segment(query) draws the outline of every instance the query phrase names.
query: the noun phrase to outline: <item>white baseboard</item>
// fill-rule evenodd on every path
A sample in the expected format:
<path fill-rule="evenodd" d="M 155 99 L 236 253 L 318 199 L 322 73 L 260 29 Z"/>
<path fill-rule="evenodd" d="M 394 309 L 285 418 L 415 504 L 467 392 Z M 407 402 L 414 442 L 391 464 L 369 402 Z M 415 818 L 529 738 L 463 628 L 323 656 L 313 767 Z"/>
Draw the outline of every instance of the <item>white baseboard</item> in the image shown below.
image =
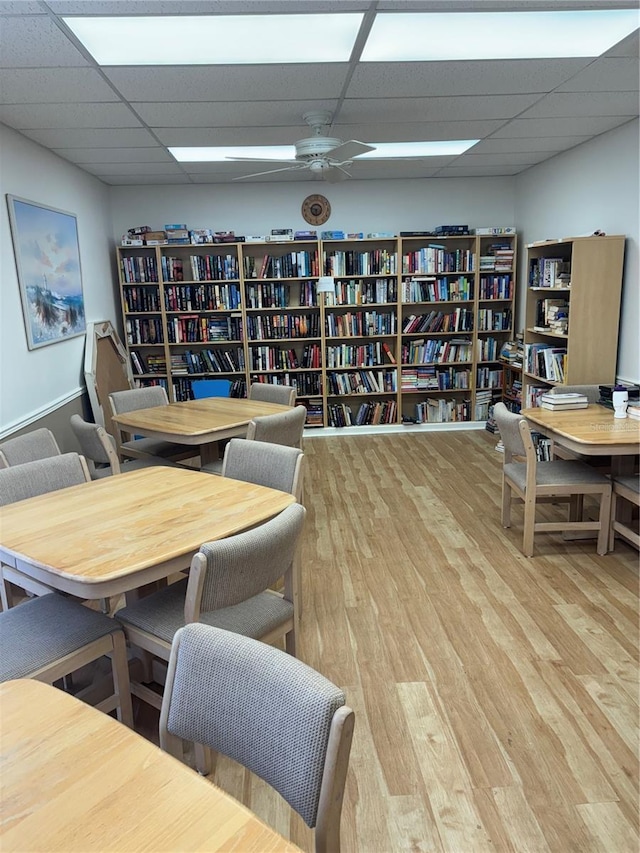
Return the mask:
<path fill-rule="evenodd" d="M 425 432 L 480 430 L 485 430 L 485 421 L 471 421 L 467 422 L 436 423 L 418 424 L 398 424 L 355 426 L 346 427 L 304 428 L 304 440 L 315 438 L 338 437 L 379 434 L 397 434 L 401 433 L 406 435 Z"/>

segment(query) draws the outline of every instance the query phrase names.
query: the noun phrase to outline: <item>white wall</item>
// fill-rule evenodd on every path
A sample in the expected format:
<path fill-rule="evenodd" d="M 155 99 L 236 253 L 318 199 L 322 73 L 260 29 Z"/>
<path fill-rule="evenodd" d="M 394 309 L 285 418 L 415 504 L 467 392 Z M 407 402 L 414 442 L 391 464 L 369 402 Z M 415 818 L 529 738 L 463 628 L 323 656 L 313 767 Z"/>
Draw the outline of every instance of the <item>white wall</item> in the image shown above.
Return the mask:
<path fill-rule="evenodd" d="M 321 229 L 343 230 L 347 232 L 426 230 L 440 224 L 467 224 L 471 227 L 496 224 L 514 224 L 514 184 L 512 178 L 443 179 L 367 181 L 346 181 L 337 185 L 316 181 L 255 184 L 143 187 L 117 187 L 112 190 L 114 237 L 117 241 L 128 228 L 144 224 L 161 229 L 166 223 L 186 223 L 189 228 L 209 228 L 219 231 L 233 230 L 238 235 L 265 235 L 273 228 L 309 229 L 301 215 L 301 204 L 308 194 L 321 193 L 327 197 L 332 207 L 331 217 Z"/>
<path fill-rule="evenodd" d="M 640 382 L 640 286 L 639 253 L 640 235 L 639 212 L 639 121 L 635 120 L 539 165 L 516 178 L 516 203 L 518 228 L 527 243 L 545 239 L 585 235 L 600 230 L 608 234 L 622 234 L 627 235 L 617 374 L 620 379 Z M 523 302 L 526 286 L 525 271 L 521 265 L 519 293 Z"/>
<path fill-rule="evenodd" d="M 113 270 L 114 263 L 108 186 L 0 123 L 0 189 L 3 196 L 0 222 L 0 436 L 27 424 L 49 410 L 81 393 L 84 383 L 83 372 L 84 336 L 28 351 L 23 319 L 5 193 L 10 194 L 75 214 L 77 218 L 86 316 L 87 321 L 117 318 Z"/>

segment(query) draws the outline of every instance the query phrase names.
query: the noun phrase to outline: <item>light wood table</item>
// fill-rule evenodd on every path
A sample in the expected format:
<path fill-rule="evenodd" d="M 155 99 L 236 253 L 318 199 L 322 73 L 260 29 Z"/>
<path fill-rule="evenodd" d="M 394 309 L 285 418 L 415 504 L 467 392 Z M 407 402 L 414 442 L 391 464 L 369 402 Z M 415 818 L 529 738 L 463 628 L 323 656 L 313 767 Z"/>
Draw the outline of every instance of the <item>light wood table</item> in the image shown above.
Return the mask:
<path fill-rule="evenodd" d="M 71 487 L 0 507 L 0 560 L 6 565 L 53 588 L 84 599 L 100 599 L 119 595 L 188 568 L 192 556 L 203 542 L 224 538 L 269 520 L 295 501 L 292 495 L 265 487 L 187 469 L 159 466 L 134 471 Z"/>
<path fill-rule="evenodd" d="M 624 457 L 632 457 L 640 452 L 640 422 L 630 418 L 622 419 L 615 419 L 613 410 L 597 404 L 591 404 L 585 409 L 562 411 L 554 411 L 538 407 L 523 409 L 522 414 L 536 430 L 575 453 L 590 456 L 610 455 L 612 459 L 612 471 L 619 472 L 625 465 Z"/>
<path fill-rule="evenodd" d="M 217 459 L 215 443 L 220 440 L 245 435 L 249 422 L 255 417 L 286 412 L 292 407 L 241 398 L 214 397 L 197 400 L 192 400 L 138 410 L 112 416 L 112 420 L 121 428 L 130 433 L 200 448 L 202 465 Z"/>
<path fill-rule="evenodd" d="M 0 792 L 0 849 L 4 851 L 43 851 L 64 853 L 98 851 L 241 851 L 245 853 L 294 853 L 300 849 L 277 833 L 236 800 L 160 749 L 114 719 L 55 688 L 33 680 L 15 680 L 0 685 L 0 747 L 1 755 Z"/>

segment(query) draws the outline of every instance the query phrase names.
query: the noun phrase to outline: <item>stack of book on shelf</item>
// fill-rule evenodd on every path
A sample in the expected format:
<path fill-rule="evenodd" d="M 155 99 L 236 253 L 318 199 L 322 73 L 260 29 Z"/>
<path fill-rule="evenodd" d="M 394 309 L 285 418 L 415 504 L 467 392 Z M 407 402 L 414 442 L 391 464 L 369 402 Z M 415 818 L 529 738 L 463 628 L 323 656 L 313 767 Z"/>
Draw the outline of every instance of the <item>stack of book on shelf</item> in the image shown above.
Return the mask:
<path fill-rule="evenodd" d="M 599 385 L 600 397 L 598 403 L 608 408 L 613 409 L 612 395 L 615 385 L 610 384 L 608 385 Z M 640 404 L 640 386 L 636 385 L 628 385 L 624 386 L 619 386 L 627 389 L 629 406 Z"/>
<path fill-rule="evenodd" d="M 551 410 L 558 411 L 587 408 L 588 404 L 588 396 L 578 393 L 559 393 L 557 394 L 545 393 L 540 396 L 539 401 L 540 407 Z"/>
<path fill-rule="evenodd" d="M 627 413 L 628 417 L 638 420 L 640 420 L 640 402 L 632 402 L 634 403 L 629 403 L 627 409 Z"/>

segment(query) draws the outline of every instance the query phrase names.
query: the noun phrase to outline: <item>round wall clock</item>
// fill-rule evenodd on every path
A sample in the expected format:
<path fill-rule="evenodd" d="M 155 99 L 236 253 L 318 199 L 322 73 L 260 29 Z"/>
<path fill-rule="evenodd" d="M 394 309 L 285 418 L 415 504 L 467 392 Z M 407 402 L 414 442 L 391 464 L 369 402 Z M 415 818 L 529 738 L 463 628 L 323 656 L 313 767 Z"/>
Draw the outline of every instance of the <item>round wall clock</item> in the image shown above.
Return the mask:
<path fill-rule="evenodd" d="M 331 212 L 331 207 L 327 198 L 319 194 L 311 194 L 303 201 L 301 209 L 302 215 L 305 221 L 311 225 L 322 225 L 329 219 Z"/>

